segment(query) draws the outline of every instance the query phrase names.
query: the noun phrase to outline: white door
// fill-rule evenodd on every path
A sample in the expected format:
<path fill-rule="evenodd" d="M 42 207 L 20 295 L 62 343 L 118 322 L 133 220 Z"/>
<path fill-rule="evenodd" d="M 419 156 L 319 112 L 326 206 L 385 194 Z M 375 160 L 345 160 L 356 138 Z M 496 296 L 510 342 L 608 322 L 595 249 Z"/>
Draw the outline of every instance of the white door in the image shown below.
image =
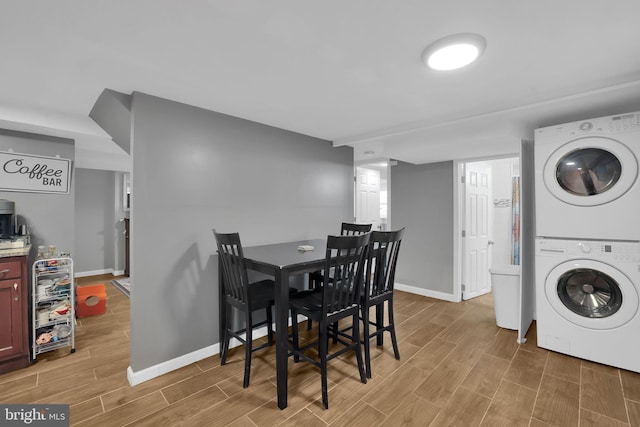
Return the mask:
<path fill-rule="evenodd" d="M 474 162 L 465 164 L 465 225 L 463 242 L 464 248 L 462 283 L 463 287 L 462 298 L 466 300 L 490 292 L 491 286 L 489 269 L 491 261 L 490 239 L 492 235 L 492 192 L 491 165 L 486 162 Z"/>
<path fill-rule="evenodd" d="M 372 230 L 379 230 L 380 224 L 380 172 L 376 170 L 360 167 L 356 167 L 356 223 L 363 224 L 372 224 Z"/>

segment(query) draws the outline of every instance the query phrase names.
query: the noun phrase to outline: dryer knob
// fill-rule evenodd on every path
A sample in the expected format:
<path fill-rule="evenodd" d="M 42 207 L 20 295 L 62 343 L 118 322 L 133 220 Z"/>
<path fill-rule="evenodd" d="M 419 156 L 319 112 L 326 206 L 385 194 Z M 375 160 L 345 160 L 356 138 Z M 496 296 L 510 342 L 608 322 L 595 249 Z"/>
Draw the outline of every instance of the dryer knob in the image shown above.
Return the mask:
<path fill-rule="evenodd" d="M 581 246 L 584 253 L 590 253 L 592 249 L 590 245 L 586 244 L 582 244 Z"/>
<path fill-rule="evenodd" d="M 580 124 L 580 130 L 585 131 L 589 131 L 591 130 L 593 126 L 592 123 L 588 122 L 584 122 Z"/>

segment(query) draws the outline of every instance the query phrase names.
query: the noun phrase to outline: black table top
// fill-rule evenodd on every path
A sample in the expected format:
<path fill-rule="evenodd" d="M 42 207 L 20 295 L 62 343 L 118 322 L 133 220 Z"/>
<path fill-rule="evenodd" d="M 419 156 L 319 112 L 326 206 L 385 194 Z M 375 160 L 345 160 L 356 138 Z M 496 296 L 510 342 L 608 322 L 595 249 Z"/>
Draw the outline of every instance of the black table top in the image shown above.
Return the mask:
<path fill-rule="evenodd" d="M 326 251 L 326 239 L 311 239 L 292 242 L 247 247 L 243 248 L 245 259 L 258 263 L 272 266 L 280 268 L 289 267 L 301 267 L 309 263 L 316 263 L 320 260 L 324 260 Z M 311 251 L 299 251 L 297 248 L 302 245 L 309 245 L 315 248 Z"/>

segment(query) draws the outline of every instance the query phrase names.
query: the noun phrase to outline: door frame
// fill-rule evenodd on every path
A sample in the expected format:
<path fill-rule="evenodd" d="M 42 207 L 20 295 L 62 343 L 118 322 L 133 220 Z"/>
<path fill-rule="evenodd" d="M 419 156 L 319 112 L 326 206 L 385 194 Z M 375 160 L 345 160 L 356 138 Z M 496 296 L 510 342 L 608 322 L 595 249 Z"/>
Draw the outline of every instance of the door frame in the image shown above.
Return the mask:
<path fill-rule="evenodd" d="M 494 156 L 471 158 L 460 160 L 455 160 L 453 169 L 454 179 L 454 190 L 453 207 L 454 211 L 453 234 L 453 255 L 454 261 L 453 282 L 453 292 L 454 302 L 458 302 L 462 301 L 462 286 L 464 262 L 464 244 L 462 232 L 465 228 L 465 188 L 462 182 L 465 172 L 465 164 L 468 163 L 484 161 L 490 161 L 508 158 L 520 158 L 520 152 Z"/>
<path fill-rule="evenodd" d="M 353 174 L 353 220 L 356 221 L 357 211 L 356 195 L 357 187 L 357 168 L 360 167 L 378 169 L 384 168 L 380 164 L 385 163 L 385 167 L 384 178 L 386 182 L 387 221 L 386 222 L 387 230 L 392 230 L 391 222 L 390 201 L 391 173 L 391 167 L 397 165 L 397 161 L 392 160 L 388 158 L 377 157 L 375 158 L 354 161 Z M 383 175 L 381 171 L 381 179 Z"/>

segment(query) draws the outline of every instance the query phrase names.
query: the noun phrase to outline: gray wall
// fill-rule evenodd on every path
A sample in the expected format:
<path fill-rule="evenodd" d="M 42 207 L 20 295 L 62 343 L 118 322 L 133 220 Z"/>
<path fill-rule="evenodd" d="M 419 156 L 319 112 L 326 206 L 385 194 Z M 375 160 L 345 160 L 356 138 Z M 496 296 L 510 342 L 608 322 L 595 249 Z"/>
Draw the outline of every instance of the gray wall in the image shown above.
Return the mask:
<path fill-rule="evenodd" d="M 130 146 L 131 132 L 130 96 L 109 89 L 105 89 L 98 98 L 94 106 L 88 115 L 97 123 L 111 136 L 113 141 L 121 147 L 126 153 L 130 154 L 131 150 Z"/>
<path fill-rule="evenodd" d="M 218 343 L 217 259 L 212 229 L 240 232 L 244 246 L 319 237 L 338 232 L 340 221 L 353 220 L 353 150 L 349 147 L 333 148 L 329 142 L 135 92 L 131 99 L 133 168 L 131 222 L 132 275 L 131 316 L 131 368 L 135 372 Z"/>
<path fill-rule="evenodd" d="M 76 235 L 76 253 L 74 257 L 75 271 L 82 273 L 99 273 L 110 269 L 119 270 L 124 269 L 124 256 L 119 248 L 124 242 L 124 237 L 119 237 L 124 229 L 119 219 L 124 216 L 116 211 L 121 210 L 119 200 L 121 196 L 121 190 L 118 186 L 120 174 L 113 171 L 84 169 L 76 169 L 76 221 L 75 225 Z"/>
<path fill-rule="evenodd" d="M 453 187 L 453 162 L 443 162 L 420 165 L 413 165 L 399 161 L 396 166 L 391 166 L 390 193 L 390 215 L 393 229 L 406 227 L 396 273 L 396 282 L 400 284 L 449 294 L 453 294 L 453 224 L 454 220 L 453 203 L 454 192 Z"/>
<path fill-rule="evenodd" d="M 55 245 L 58 251 L 68 251 L 75 255 L 74 223 L 75 219 L 75 172 L 72 167 L 71 178 L 71 186 L 69 194 L 48 194 L 6 191 L 0 191 L 0 198 L 15 201 L 19 224 L 27 224 L 32 234 L 32 242 L 33 246 L 30 256 L 30 263 L 35 259 L 37 245 Z M 74 160 L 74 140 L 6 130 L 0 129 L 0 151 L 8 151 L 12 149 L 15 153 L 20 153 L 53 157 L 58 155 L 63 158 Z"/>

